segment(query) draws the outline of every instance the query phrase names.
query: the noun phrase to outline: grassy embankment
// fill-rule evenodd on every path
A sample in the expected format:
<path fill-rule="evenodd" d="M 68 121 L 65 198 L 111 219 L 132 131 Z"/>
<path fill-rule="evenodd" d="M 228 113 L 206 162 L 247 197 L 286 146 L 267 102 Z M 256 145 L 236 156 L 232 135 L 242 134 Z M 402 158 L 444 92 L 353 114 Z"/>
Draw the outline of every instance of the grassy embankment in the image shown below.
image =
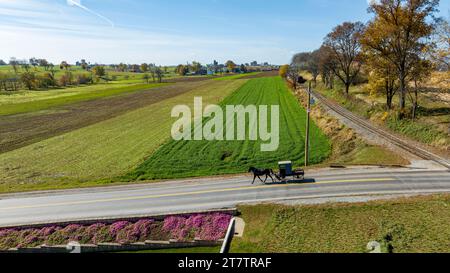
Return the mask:
<path fill-rule="evenodd" d="M 370 145 L 365 141 L 353 130 L 347 127 L 334 117 L 329 114 L 322 108 L 320 104 L 316 104 L 312 106 L 311 117 L 322 131 L 331 139 L 332 147 L 332 154 L 326 161 L 321 164 L 322 166 L 337 165 L 335 166 L 360 165 L 378 165 L 389 166 L 408 165 L 411 163 L 399 155 L 379 146 Z M 306 107 L 306 103 L 308 99 L 306 93 L 302 90 L 298 90 L 296 94 L 302 104 Z"/>
<path fill-rule="evenodd" d="M 449 253 L 450 249 L 450 195 L 414 197 L 415 198 L 371 202 L 358 204 L 334 204 L 299 206 L 267 205 L 249 206 L 240 206 L 239 208 L 246 223 L 245 237 L 235 239 L 232 245 L 232 252 L 257 253 L 291 253 L 362 253 L 367 252 L 366 246 L 371 241 L 377 241 L 382 243 L 384 252 L 390 250 L 395 253 Z"/>
<path fill-rule="evenodd" d="M 146 90 L 162 86 L 167 84 L 154 83 L 156 84 L 139 84 L 135 85 L 113 84 L 104 84 L 80 87 L 43 91 L 26 91 L 16 92 L 12 94 L 6 94 L 0 95 L 0 115 L 9 115 L 46 110 L 50 108 L 66 105 L 78 102 L 92 100 L 134 92 Z"/>
<path fill-rule="evenodd" d="M 124 179 L 131 180 L 163 179 L 237 173 L 247 172 L 249 167 L 270 168 L 276 168 L 279 160 L 292 160 L 296 166 L 304 165 L 304 152 L 306 113 L 286 86 L 280 77 L 262 78 L 252 79 L 221 103 L 223 109 L 228 105 L 280 105 L 280 142 L 279 149 L 273 152 L 261 152 L 261 144 L 266 142 L 249 140 L 243 141 L 170 141 L 158 150 L 148 159 L 135 170 L 127 175 Z M 311 124 L 311 164 L 319 163 L 325 160 L 330 154 L 330 144 L 327 138 L 316 125 Z M 230 127 L 224 120 L 224 128 Z M 245 127 L 249 128 L 249 119 Z"/>
<path fill-rule="evenodd" d="M 122 175 L 135 168 L 147 157 L 169 138 L 172 123 L 176 120 L 170 117 L 173 106 L 183 104 L 192 105 L 195 96 L 202 96 L 205 103 L 218 103 L 244 84 L 247 80 L 236 80 L 234 81 L 212 81 L 208 84 L 182 95 L 139 109 L 109 120 L 55 137 L 9 152 L 0 155 L 0 192 L 12 192 L 21 191 L 69 188 L 100 185 L 110 183 L 111 178 Z"/>
<path fill-rule="evenodd" d="M 450 124 L 450 88 L 425 88 L 424 91 L 419 93 L 419 102 L 420 106 L 416 120 L 409 119 L 401 120 L 397 120 L 395 111 L 386 111 L 386 103 L 384 98 L 380 95 L 371 95 L 366 89 L 366 85 L 360 85 L 351 87 L 349 96 L 344 95 L 339 85 L 333 90 L 326 89 L 323 85 L 320 84 L 316 89 L 323 94 L 339 103 L 351 111 L 369 119 L 378 124 L 418 141 L 432 146 L 448 152 L 450 151 L 450 136 L 449 132 Z M 398 106 L 398 95 L 394 99 L 394 104 Z"/>

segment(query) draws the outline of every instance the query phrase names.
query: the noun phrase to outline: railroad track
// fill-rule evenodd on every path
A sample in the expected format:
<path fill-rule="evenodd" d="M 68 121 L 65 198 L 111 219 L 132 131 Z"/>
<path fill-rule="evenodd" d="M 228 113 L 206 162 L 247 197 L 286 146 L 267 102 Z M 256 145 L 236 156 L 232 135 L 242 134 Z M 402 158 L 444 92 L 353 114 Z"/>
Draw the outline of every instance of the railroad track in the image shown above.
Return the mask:
<path fill-rule="evenodd" d="M 445 167 L 450 170 L 450 162 L 447 160 L 435 154 L 428 151 L 421 147 L 415 146 L 392 134 L 382 129 L 375 126 L 368 121 L 354 114 L 350 111 L 330 101 L 325 97 L 316 91 L 312 91 L 312 95 L 328 108 L 347 119 L 366 130 L 371 132 L 376 135 L 388 141 L 399 148 L 404 150 L 420 158 L 438 163 L 440 165 Z"/>

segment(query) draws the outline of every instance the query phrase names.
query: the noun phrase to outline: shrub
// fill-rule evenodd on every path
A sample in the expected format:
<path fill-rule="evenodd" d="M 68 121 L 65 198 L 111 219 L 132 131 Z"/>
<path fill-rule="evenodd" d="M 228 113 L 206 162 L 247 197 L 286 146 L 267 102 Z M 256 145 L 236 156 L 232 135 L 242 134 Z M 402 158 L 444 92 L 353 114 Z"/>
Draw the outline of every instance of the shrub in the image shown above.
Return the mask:
<path fill-rule="evenodd" d="M 43 244 L 50 245 L 64 245 L 72 241 L 76 241 L 82 244 L 115 243 L 126 244 L 149 240 L 164 240 L 175 239 L 181 241 L 188 241 L 197 237 L 204 240 L 217 240 L 223 238 L 227 229 L 231 216 L 225 214 L 217 213 L 215 214 L 196 214 L 188 216 L 173 216 L 165 218 L 163 221 L 156 221 L 152 219 L 143 219 L 133 223 L 126 221 L 119 221 L 109 225 L 102 223 L 97 223 L 87 226 L 83 225 L 73 224 L 62 227 L 54 225 L 48 226 L 38 229 L 34 228 L 24 229 L 0 229 L 0 249 L 3 250 L 16 247 L 35 247 Z"/>

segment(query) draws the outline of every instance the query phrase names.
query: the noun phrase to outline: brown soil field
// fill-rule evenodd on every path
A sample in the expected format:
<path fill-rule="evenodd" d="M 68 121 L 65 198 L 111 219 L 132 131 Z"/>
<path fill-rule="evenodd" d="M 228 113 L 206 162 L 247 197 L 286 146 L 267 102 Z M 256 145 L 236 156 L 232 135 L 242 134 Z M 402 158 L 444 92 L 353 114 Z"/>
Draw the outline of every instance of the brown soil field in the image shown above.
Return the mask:
<path fill-rule="evenodd" d="M 147 90 L 139 91 L 129 94 L 82 102 L 55 108 L 48 111 L 8 116 L 0 116 L 0 153 L 4 153 L 10 151 L 56 136 L 78 129 L 106 120 L 116 117 L 130 111 L 140 108 L 180 95 L 209 83 L 203 79 L 203 81 L 194 80 L 188 81 L 184 81 L 167 86 L 159 87 Z"/>

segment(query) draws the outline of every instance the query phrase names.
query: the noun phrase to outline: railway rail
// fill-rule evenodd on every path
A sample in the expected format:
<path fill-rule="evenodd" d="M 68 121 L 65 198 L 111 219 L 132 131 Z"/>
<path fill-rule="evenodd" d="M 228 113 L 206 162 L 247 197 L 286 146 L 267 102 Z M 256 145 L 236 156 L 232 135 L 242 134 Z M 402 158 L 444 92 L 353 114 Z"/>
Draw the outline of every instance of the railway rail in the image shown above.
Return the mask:
<path fill-rule="evenodd" d="M 420 158 L 438 163 L 440 165 L 450 170 L 450 162 L 444 158 L 431 152 L 430 152 L 423 148 L 418 146 L 414 146 L 406 141 L 382 129 L 375 126 L 368 121 L 356 115 L 350 111 L 341 106 L 337 105 L 329 100 L 321 94 L 313 90 L 311 91 L 312 95 L 323 104 L 330 109 L 340 115 L 359 126 L 366 130 L 371 132 L 377 136 L 384 139 L 388 141 L 399 148 L 404 150 Z"/>

